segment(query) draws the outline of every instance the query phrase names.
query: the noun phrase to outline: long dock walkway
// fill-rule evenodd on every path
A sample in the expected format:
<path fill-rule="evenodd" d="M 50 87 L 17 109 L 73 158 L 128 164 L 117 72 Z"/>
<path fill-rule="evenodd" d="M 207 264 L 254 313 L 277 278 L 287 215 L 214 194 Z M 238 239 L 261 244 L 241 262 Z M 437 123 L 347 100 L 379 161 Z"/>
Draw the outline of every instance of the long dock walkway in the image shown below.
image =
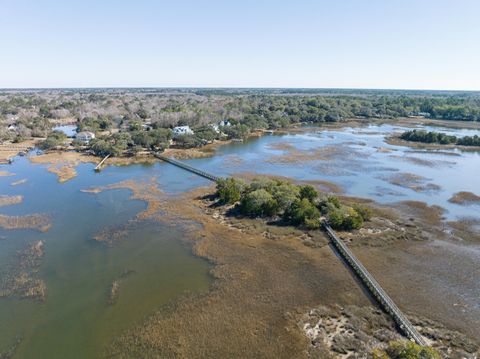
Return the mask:
<path fill-rule="evenodd" d="M 106 155 L 97 165 L 97 166 L 93 169 L 98 172 L 99 171 L 100 171 L 102 166 L 106 160 L 110 157 L 110 154 Z"/>
<path fill-rule="evenodd" d="M 213 175 L 201 170 L 195 168 L 184 163 L 169 157 L 162 155 L 158 153 L 154 153 L 154 156 L 159 159 L 188 171 L 215 182 L 219 180 L 221 178 L 220 177 Z"/>
<path fill-rule="evenodd" d="M 425 346 L 426 343 L 422 336 L 401 311 L 380 285 L 367 270 L 350 250 L 346 244 L 340 239 L 328 224 L 325 221 L 322 226 L 327 234 L 339 255 L 345 260 L 366 288 L 382 307 L 393 319 L 396 323 L 401 331 L 411 340 L 415 341 L 417 344 Z M 171 158 L 155 153 L 155 157 L 191 172 L 213 181 L 217 181 L 221 178 L 208 173 Z"/>

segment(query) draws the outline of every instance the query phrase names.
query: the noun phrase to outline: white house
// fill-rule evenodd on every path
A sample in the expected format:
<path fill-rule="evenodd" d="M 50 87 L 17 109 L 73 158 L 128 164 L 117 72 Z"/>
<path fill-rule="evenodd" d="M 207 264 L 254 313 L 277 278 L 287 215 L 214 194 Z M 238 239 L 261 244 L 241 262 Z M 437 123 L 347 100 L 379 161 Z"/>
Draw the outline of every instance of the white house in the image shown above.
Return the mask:
<path fill-rule="evenodd" d="M 190 135 L 195 133 L 189 128 L 191 127 L 188 126 L 178 126 L 173 128 L 173 136 L 174 138 L 182 135 Z"/>
<path fill-rule="evenodd" d="M 209 126 L 217 133 L 220 133 L 220 130 L 218 125 L 214 124 L 210 124 Z"/>
<path fill-rule="evenodd" d="M 95 134 L 93 132 L 87 131 L 83 131 L 78 133 L 77 134 L 75 137 L 77 140 L 86 144 L 88 144 L 91 140 L 95 138 Z"/>
<path fill-rule="evenodd" d="M 222 127 L 226 127 L 231 126 L 231 123 L 227 120 L 223 120 L 219 122 L 218 125 L 218 126 Z"/>

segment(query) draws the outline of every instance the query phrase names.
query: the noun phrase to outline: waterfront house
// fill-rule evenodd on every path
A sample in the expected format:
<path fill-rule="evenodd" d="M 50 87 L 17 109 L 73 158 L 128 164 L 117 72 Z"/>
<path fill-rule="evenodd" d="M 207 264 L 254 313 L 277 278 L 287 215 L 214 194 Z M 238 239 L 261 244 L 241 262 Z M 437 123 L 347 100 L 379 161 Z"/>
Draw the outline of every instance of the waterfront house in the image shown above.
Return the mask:
<path fill-rule="evenodd" d="M 191 127 L 188 126 L 178 126 L 173 128 L 173 136 L 174 138 L 182 135 L 191 135 L 195 133 L 189 128 Z"/>
<path fill-rule="evenodd" d="M 223 120 L 219 122 L 218 125 L 218 126 L 223 127 L 227 127 L 231 126 L 231 123 L 227 120 Z"/>
<path fill-rule="evenodd" d="M 88 144 L 91 140 L 95 138 L 95 134 L 93 132 L 87 131 L 83 131 L 76 134 L 76 140 L 83 143 Z"/>

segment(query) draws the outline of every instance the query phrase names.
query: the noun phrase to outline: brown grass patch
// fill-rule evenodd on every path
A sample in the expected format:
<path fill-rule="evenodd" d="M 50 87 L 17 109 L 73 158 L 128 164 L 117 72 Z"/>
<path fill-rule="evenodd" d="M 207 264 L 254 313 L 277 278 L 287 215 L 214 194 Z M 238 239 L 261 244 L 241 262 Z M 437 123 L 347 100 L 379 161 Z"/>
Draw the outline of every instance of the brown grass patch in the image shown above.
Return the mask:
<path fill-rule="evenodd" d="M 406 156 L 401 156 L 391 155 L 388 157 L 398 159 L 418 165 L 423 166 L 430 167 L 435 168 L 433 167 L 438 167 L 442 165 L 450 165 L 455 164 L 455 162 L 447 161 L 429 160 L 416 157 Z"/>
<path fill-rule="evenodd" d="M 75 169 L 80 163 L 94 163 L 98 162 L 98 158 L 93 156 L 86 155 L 73 151 L 53 151 L 37 156 L 30 156 L 29 158 L 32 163 L 43 164 L 51 164 L 47 169 L 48 171 L 57 175 L 59 182 L 63 183 L 77 176 L 77 173 Z"/>
<path fill-rule="evenodd" d="M 12 143 L 0 144 L 0 162 L 7 162 L 11 158 L 17 156 L 21 152 L 25 152 L 29 149 L 35 147 L 39 139 L 32 139 L 17 143 Z"/>
<path fill-rule="evenodd" d="M 463 191 L 454 194 L 449 200 L 449 202 L 462 205 L 465 205 L 480 204 L 480 196 L 477 195 L 471 192 Z"/>
<path fill-rule="evenodd" d="M 21 202 L 23 201 L 23 196 L 19 195 L 14 196 L 10 196 L 0 195 L 0 207 L 5 206 L 22 203 Z"/>
<path fill-rule="evenodd" d="M 422 221 L 427 224 L 434 226 L 440 226 L 443 220 L 443 215 L 445 211 L 443 208 L 435 205 L 429 206 L 425 202 L 410 200 L 408 201 L 403 201 L 398 203 L 395 207 L 405 212 L 410 218 L 414 218 Z"/>
<path fill-rule="evenodd" d="M 75 168 L 76 164 L 66 164 L 62 165 L 58 165 L 50 166 L 47 169 L 48 171 L 57 175 L 58 179 L 59 182 L 62 183 L 67 181 L 77 176 L 77 173 Z"/>
<path fill-rule="evenodd" d="M 427 183 L 428 179 L 424 177 L 411 173 L 396 173 L 388 177 L 382 179 L 386 180 L 390 183 L 397 186 L 411 189 L 417 192 L 434 191 L 440 190 L 441 187 L 433 183 Z"/>
<path fill-rule="evenodd" d="M 451 229 L 454 235 L 464 240 L 471 241 L 480 242 L 480 219 L 467 218 L 463 218 L 456 221 L 452 221 L 446 222 Z"/>
<path fill-rule="evenodd" d="M 341 144 L 305 150 L 301 150 L 288 143 L 279 143 L 272 145 L 273 149 L 282 149 L 285 153 L 277 155 L 273 155 L 266 159 L 265 161 L 269 163 L 278 163 L 283 164 L 298 163 L 321 160 L 322 161 L 331 161 L 337 159 L 342 159 L 356 157 L 363 157 L 367 156 L 348 146 L 348 144 Z"/>
<path fill-rule="evenodd" d="M 169 157 L 173 157 L 179 160 L 191 159 L 200 158 L 205 158 L 212 157 L 215 153 L 217 147 L 233 142 L 230 140 L 226 140 L 224 141 L 214 141 L 214 142 L 198 148 L 182 149 L 184 148 L 167 148 L 162 154 Z"/>
<path fill-rule="evenodd" d="M 47 216 L 39 214 L 31 214 L 33 215 L 18 216 L 14 216 L 0 215 L 0 227 L 11 230 L 12 229 L 36 229 L 42 232 L 48 231 L 51 225 L 49 218 Z"/>
<path fill-rule="evenodd" d="M 27 246 L 27 248 L 20 252 L 17 258 L 18 262 L 16 266 L 9 271 L 2 279 L 0 282 L 0 297 L 19 296 L 23 298 L 30 298 L 44 300 L 46 292 L 46 286 L 43 280 L 38 278 L 38 268 L 44 255 L 44 244 L 41 240 Z"/>

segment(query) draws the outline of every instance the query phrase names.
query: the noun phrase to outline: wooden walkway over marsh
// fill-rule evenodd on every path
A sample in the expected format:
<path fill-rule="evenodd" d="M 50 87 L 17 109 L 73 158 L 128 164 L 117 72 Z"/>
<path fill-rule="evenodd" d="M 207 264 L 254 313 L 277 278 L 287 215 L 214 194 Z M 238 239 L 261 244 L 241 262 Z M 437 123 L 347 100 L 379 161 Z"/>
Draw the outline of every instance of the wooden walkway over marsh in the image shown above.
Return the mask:
<path fill-rule="evenodd" d="M 417 344 L 425 346 L 426 342 L 421 335 L 374 278 L 350 250 L 346 244 L 338 237 L 328 223 L 324 222 L 322 226 L 336 251 L 345 261 L 368 291 L 380 305 L 393 319 L 403 334 L 411 340 L 416 342 Z M 156 157 L 166 162 L 215 182 L 222 178 L 195 168 L 177 160 L 155 153 Z"/>

